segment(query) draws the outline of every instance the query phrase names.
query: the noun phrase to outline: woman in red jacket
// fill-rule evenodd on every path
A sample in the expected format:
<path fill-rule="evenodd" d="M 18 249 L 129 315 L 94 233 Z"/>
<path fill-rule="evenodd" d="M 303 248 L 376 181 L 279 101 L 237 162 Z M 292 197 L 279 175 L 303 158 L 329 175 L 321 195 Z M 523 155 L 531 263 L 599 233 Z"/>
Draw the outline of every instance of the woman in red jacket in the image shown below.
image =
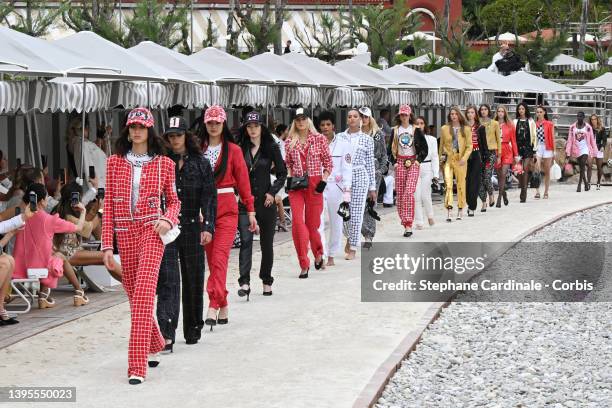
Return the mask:
<path fill-rule="evenodd" d="M 164 143 L 153 128 L 154 118 L 147 108 L 136 108 L 129 113 L 125 127 L 116 144 L 116 154 L 107 159 L 107 178 L 102 233 L 102 248 L 105 266 L 111 271 L 116 270 L 113 255 L 113 236 L 117 239 L 122 269 L 122 283 L 129 299 L 132 318 L 128 354 L 128 373 L 130 385 L 143 383 L 147 369 L 147 354 L 149 354 L 149 367 L 156 367 L 159 362 L 158 354 L 166 346 L 154 316 L 154 302 L 159 270 L 164 248 L 160 235 L 164 235 L 177 224 L 180 205 L 175 189 L 175 163 L 165 155 Z M 165 196 L 166 212 L 161 209 L 161 195 Z"/>
<path fill-rule="evenodd" d="M 292 236 L 298 257 L 301 270 L 299 278 L 308 278 L 310 263 L 308 256 L 308 247 L 309 243 L 315 259 L 315 268 L 320 269 L 323 265 L 323 248 L 319 231 L 321 216 L 323 209 L 323 192 L 326 186 L 326 182 L 332 169 L 332 160 L 326 137 L 318 133 L 304 108 L 299 108 L 295 110 L 294 119 L 289 132 L 289 136 L 285 143 L 286 153 L 285 159 L 288 173 L 287 184 L 292 216 Z M 296 182 L 305 178 L 306 183 Z"/>
<path fill-rule="evenodd" d="M 514 163 L 517 163 L 519 159 L 515 133 L 515 128 L 512 121 L 509 117 L 507 109 L 504 105 L 499 105 L 494 120 L 500 124 L 502 144 L 502 150 L 500 166 L 497 174 L 499 190 L 496 207 L 500 209 L 502 197 L 506 207 L 508 204 L 507 194 L 505 190 L 506 176 L 508 171 Z"/>
<path fill-rule="evenodd" d="M 249 222 L 249 231 L 256 232 L 258 228 L 255 216 L 254 199 L 251 193 L 249 174 L 241 149 L 235 142 L 226 122 L 226 114 L 223 108 L 217 104 L 208 108 L 204 115 L 204 125 L 200 130 L 200 138 L 203 144 L 202 149 L 213 169 L 217 191 L 217 208 L 215 226 L 215 234 L 211 242 L 205 246 L 206 256 L 210 272 L 206 287 L 209 298 L 209 306 L 206 318 L 204 323 L 210 326 L 211 332 L 215 324 L 228 324 L 228 308 L 226 283 L 228 263 L 231 249 L 238 225 L 238 205 L 235 195 L 235 189 L 247 210 Z"/>
<path fill-rule="evenodd" d="M 554 125 L 548 118 L 547 112 L 544 106 L 540 105 L 536 109 L 536 155 L 537 159 L 536 164 L 536 171 L 540 171 L 544 172 L 544 191 L 543 198 L 548 200 L 549 196 L 548 193 L 550 182 L 550 171 L 554 155 Z M 536 190 L 535 198 L 540 198 L 539 186 Z"/>

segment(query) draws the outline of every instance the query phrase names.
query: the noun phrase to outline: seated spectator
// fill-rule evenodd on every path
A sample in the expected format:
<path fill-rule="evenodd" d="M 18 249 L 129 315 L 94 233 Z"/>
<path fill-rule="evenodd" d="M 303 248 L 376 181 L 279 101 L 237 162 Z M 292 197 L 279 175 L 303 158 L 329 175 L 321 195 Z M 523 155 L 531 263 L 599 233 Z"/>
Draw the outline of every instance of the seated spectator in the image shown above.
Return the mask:
<path fill-rule="evenodd" d="M 13 317 L 10 317 L 4 307 L 4 304 L 8 295 L 9 288 L 15 265 L 15 260 L 8 254 L 2 253 L 2 249 L 11 237 L 14 231 L 24 226 L 27 221 L 35 214 L 30 211 L 28 206 L 23 213 L 6 221 L 0 222 L 0 234 L 6 234 L 0 242 L 0 326 L 18 324 L 20 322 Z"/>
<path fill-rule="evenodd" d="M 103 260 L 103 252 L 84 249 L 82 246 L 82 238 L 88 239 L 92 237 L 99 240 L 101 233 L 101 220 L 98 211 L 102 206 L 101 200 L 96 200 L 91 203 L 85 217 L 86 219 L 81 232 L 57 234 L 54 239 L 55 246 L 66 258 L 72 266 L 104 265 Z M 79 221 L 80 213 L 76 208 L 71 205 L 71 198 L 74 193 L 78 193 L 80 197 L 82 192 L 82 187 L 75 182 L 71 182 L 62 188 L 60 201 L 56 210 L 57 214 L 63 219 L 77 225 Z M 116 265 L 115 271 L 108 271 L 116 280 L 121 281 L 121 269 L 120 265 Z"/>
<path fill-rule="evenodd" d="M 57 215 L 50 215 L 45 210 L 48 204 L 48 197 L 44 185 L 37 183 L 28 186 L 22 201 L 28 206 L 30 193 L 36 194 L 37 200 L 37 210 L 34 216 L 28 220 L 24 228 L 18 231 L 15 237 L 15 245 L 13 255 L 15 259 L 15 265 L 14 278 L 26 278 L 28 268 L 47 268 L 49 277 L 40 279 L 40 288 L 38 302 L 40 308 L 49 308 L 55 306 L 55 302 L 50 296 L 50 288 L 56 288 L 59 278 L 64 275 L 73 286 L 75 290 L 74 299 L 74 306 L 86 305 L 89 301 L 83 291 L 72 267 L 63 254 L 54 250 L 52 241 L 55 234 L 66 233 L 75 233 L 82 232 L 84 227 L 86 213 L 85 208 L 80 202 L 76 208 L 80 210 L 79 220 L 76 225 L 68 221 L 63 220 Z"/>

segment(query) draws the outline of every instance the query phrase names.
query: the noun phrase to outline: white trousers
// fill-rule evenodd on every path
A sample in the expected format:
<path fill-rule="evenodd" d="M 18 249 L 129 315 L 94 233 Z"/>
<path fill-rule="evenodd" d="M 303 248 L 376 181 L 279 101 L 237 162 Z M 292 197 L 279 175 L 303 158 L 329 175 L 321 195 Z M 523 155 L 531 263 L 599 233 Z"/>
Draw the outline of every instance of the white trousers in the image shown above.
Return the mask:
<path fill-rule="evenodd" d="M 420 226 L 424 226 L 424 221 L 423 217 L 433 218 L 432 191 L 431 186 L 433 174 L 430 163 L 425 163 L 429 165 L 421 165 L 419 177 L 415 193 L 415 225 Z"/>
<path fill-rule="evenodd" d="M 325 258 L 329 256 L 335 257 L 340 253 L 341 248 L 343 225 L 343 219 L 337 213 L 339 207 L 343 199 L 343 192 L 340 185 L 333 183 L 327 185 L 324 191 L 324 209 L 321 215 L 321 223 L 319 229 Z M 328 240 L 325 231 L 325 226 L 329 226 L 329 238 Z"/>
<path fill-rule="evenodd" d="M 386 187 L 385 193 L 383 197 L 383 204 L 393 204 L 393 196 L 395 184 L 395 180 L 393 175 L 388 175 L 384 177 L 384 179 Z"/>

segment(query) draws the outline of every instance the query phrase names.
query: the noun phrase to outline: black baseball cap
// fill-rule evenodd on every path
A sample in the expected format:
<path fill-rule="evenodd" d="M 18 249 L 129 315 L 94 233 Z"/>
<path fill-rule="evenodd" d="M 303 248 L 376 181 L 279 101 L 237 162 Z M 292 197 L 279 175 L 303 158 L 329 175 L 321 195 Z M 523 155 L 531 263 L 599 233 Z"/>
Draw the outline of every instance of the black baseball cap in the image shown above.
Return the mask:
<path fill-rule="evenodd" d="M 182 117 L 178 116 L 174 116 L 169 119 L 168 126 L 165 131 L 164 134 L 176 133 L 185 133 L 187 129 L 187 125 L 185 119 Z"/>
<path fill-rule="evenodd" d="M 310 117 L 310 113 L 309 113 L 308 109 L 307 109 L 303 107 L 297 107 L 292 113 L 292 118 L 295 119 L 299 117 Z"/>
<path fill-rule="evenodd" d="M 255 111 L 250 111 L 252 112 L 247 113 L 245 117 L 244 123 L 245 125 L 251 123 L 253 123 L 262 124 L 262 120 L 261 115 L 259 112 Z"/>

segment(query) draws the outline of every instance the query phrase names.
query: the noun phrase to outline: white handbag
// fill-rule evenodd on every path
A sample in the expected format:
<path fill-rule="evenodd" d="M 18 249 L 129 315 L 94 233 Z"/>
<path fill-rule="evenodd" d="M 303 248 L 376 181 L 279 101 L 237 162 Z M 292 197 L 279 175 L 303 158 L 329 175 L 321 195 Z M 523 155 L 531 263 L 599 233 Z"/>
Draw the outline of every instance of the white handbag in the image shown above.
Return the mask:
<path fill-rule="evenodd" d="M 164 245 L 168 245 L 176 240 L 180 233 L 180 229 L 179 229 L 178 225 L 174 225 L 171 229 L 162 235 L 160 232 L 160 238 Z M 161 218 L 162 213 L 161 204 L 162 187 L 161 182 L 161 157 L 158 163 L 158 177 L 160 192 L 159 194 L 160 198 L 160 202 L 158 222 Z"/>

